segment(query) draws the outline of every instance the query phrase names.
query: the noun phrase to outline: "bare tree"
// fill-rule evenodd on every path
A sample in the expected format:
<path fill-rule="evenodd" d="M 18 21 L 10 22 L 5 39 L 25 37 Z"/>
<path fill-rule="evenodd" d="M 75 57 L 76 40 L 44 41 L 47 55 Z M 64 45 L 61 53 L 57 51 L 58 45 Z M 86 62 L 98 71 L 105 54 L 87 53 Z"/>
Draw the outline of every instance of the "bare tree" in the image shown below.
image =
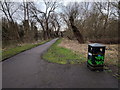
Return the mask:
<path fill-rule="evenodd" d="M 24 32 L 25 33 L 24 36 L 24 41 L 25 41 L 29 42 L 30 38 L 29 35 L 30 29 L 30 25 L 29 14 L 30 6 L 30 2 L 28 2 L 24 0 L 23 0 L 23 4 L 24 12 L 24 21 L 23 19 Z"/>
<path fill-rule="evenodd" d="M 45 7 L 45 11 L 44 11 L 37 9 L 38 8 L 34 5 L 32 5 L 32 10 L 30 11 L 34 14 L 33 15 L 35 18 L 40 24 L 43 30 L 44 34 L 44 39 L 46 39 L 50 38 L 50 32 L 49 25 L 49 21 L 51 14 L 55 12 L 55 10 L 58 6 L 57 7 L 57 2 L 56 1 L 52 2 L 54 1 L 46 1 L 44 0 Z"/>
<path fill-rule="evenodd" d="M 107 33 L 105 33 L 108 26 L 109 21 L 109 17 L 110 19 L 113 14 L 116 18 L 116 12 L 112 12 L 115 11 L 115 7 L 113 10 L 112 7 L 113 9 L 112 5 L 116 5 L 112 2 L 106 1 L 108 2 L 102 2 L 104 3 L 100 2 L 95 3 L 96 6 L 99 11 L 101 16 L 103 20 L 103 24 L 102 28 L 103 30 L 103 34 L 101 35 L 105 35 Z"/>
<path fill-rule="evenodd" d="M 11 39 L 15 40 L 19 40 L 19 36 L 18 32 L 15 21 L 13 16 L 19 8 L 19 6 L 14 8 L 14 10 L 12 9 L 11 11 L 11 6 L 13 8 L 15 3 L 13 2 L 9 2 L 3 1 L 5 2 L 0 2 L 2 12 L 3 12 L 8 21 L 9 25 L 10 29 L 9 27 L 9 32 L 11 36 L 10 35 Z"/>
<path fill-rule="evenodd" d="M 53 13 L 51 16 L 51 21 L 50 22 L 54 29 L 55 35 L 57 37 L 59 37 L 60 29 L 61 25 L 60 21 L 61 23 L 61 17 L 57 14 Z"/>
<path fill-rule="evenodd" d="M 67 5 L 64 11 L 63 18 L 66 23 L 67 23 L 68 27 L 70 27 L 74 34 L 74 35 L 78 41 L 80 43 L 84 43 L 83 37 L 76 25 L 75 22 L 77 19 L 78 21 L 79 13 L 79 8 L 80 10 L 79 5 L 76 1 L 75 3 L 69 3 L 68 7 Z M 67 19 L 64 18 L 64 16 L 67 16 Z"/>

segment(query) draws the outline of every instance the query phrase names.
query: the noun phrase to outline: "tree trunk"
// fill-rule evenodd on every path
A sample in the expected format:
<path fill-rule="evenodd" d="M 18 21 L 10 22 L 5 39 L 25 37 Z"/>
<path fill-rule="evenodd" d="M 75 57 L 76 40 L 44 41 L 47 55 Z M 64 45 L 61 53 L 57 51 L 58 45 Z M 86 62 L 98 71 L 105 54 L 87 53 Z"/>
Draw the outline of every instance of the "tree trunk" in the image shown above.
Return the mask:
<path fill-rule="evenodd" d="M 25 20 L 23 24 L 24 28 L 24 32 L 25 32 L 24 38 L 25 42 L 29 42 L 29 34 L 28 36 L 29 32 L 28 34 L 29 30 L 29 24 L 28 20 Z"/>
<path fill-rule="evenodd" d="M 75 36 L 79 43 L 84 43 L 83 37 L 78 29 L 74 24 L 74 20 L 72 15 L 69 20 L 71 25 L 72 30 Z"/>
<path fill-rule="evenodd" d="M 72 29 L 75 36 L 79 43 L 84 43 L 83 37 L 77 28 L 78 27 L 72 26 Z"/>

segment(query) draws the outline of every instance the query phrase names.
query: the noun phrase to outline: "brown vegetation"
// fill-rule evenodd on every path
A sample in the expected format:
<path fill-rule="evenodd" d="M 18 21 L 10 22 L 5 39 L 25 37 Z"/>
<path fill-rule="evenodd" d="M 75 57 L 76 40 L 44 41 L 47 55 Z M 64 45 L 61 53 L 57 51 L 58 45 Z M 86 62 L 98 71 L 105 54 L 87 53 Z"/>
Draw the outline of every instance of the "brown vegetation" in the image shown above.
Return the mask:
<path fill-rule="evenodd" d="M 86 55 L 87 50 L 87 46 L 88 45 L 84 44 L 79 45 L 76 40 L 80 43 L 83 43 L 89 41 L 93 43 L 103 43 L 107 45 L 108 47 L 108 44 L 117 44 L 119 43 L 118 38 L 118 34 L 119 12 L 118 10 L 120 9 L 119 6 L 120 6 L 117 1 L 115 2 L 108 2 L 110 1 L 104 2 L 77 2 L 71 3 L 71 2 L 66 5 L 62 5 L 57 1 L 53 1 L 43 0 L 45 1 L 41 4 L 44 4 L 44 10 L 40 7 L 37 6 L 35 2 L 26 2 L 23 0 L 24 1 L 19 3 L 13 2 L 0 2 L 1 7 L 0 11 L 4 12 L 3 13 L 3 17 L 1 17 L 2 25 L 2 40 L 3 48 L 7 46 L 13 45 L 15 44 L 16 45 L 20 43 L 30 43 L 35 42 L 39 40 L 43 40 L 59 37 L 67 37 L 69 39 L 64 41 L 68 42 L 64 45 L 68 48 L 69 47 L 76 51 L 76 50 L 81 53 L 85 55 Z M 107 60 L 109 57 L 110 61 L 113 57 L 117 58 L 117 51 L 113 50 L 114 51 L 108 50 L 106 53 Z M 18 20 L 19 16 L 21 16 L 21 20 L 20 18 L 19 22 L 14 18 L 16 15 Z M 74 40 L 76 41 L 72 41 L 71 41 L 70 40 Z M 109 53 L 107 56 L 107 52 Z M 70 44 L 70 46 L 67 43 Z"/>
<path fill-rule="evenodd" d="M 118 17 L 119 17 L 118 12 L 117 14 L 119 8 L 117 6 L 117 2 L 92 2 L 94 3 L 86 2 L 83 2 L 79 3 L 70 3 L 64 8 L 63 9 L 62 17 L 67 26 L 66 30 L 65 37 L 67 37 L 72 40 L 73 40 L 77 37 L 77 33 L 76 36 L 73 32 L 73 30 L 70 26 L 69 18 L 72 14 L 72 16 L 74 19 L 74 25 L 79 31 L 83 37 L 84 40 L 86 41 L 90 40 L 92 42 L 97 42 L 101 43 L 106 42 L 107 44 L 110 43 L 119 43 L 117 42 L 118 34 L 118 22 L 119 24 Z M 106 12 L 106 13 L 104 12 L 105 10 Z M 80 37 L 79 38 L 80 40 Z"/>
<path fill-rule="evenodd" d="M 39 40 L 45 40 L 57 37 L 62 36 L 62 33 L 60 33 L 60 18 L 55 11 L 55 10 L 58 6 L 57 5 L 58 3 L 54 1 L 55 2 L 48 1 L 44 1 L 45 9 L 45 11 L 41 9 L 41 10 L 36 7 L 36 4 L 33 2 L 26 2 L 23 0 L 23 2 L 18 2 L 20 3 L 14 2 L 5 2 L 7 1 L 0 2 L 1 7 L 0 11 L 2 11 L 3 15 L 3 17 L 1 17 L 2 25 L 2 43 L 3 47 L 1 48 L 4 48 L 8 46 L 15 45 L 22 43 L 30 43 L 35 42 Z M 38 28 L 38 22 L 41 27 L 42 28 Z M 17 17 L 17 19 L 13 18 L 16 16 Z M 21 20 L 20 17 L 18 17 L 21 16 Z M 15 15 L 19 15 L 17 16 Z M 19 24 L 18 22 L 19 20 Z"/>
<path fill-rule="evenodd" d="M 73 50 L 73 51 L 81 53 L 84 57 L 87 57 L 88 49 L 88 44 L 92 43 L 90 42 L 88 42 L 84 44 L 80 44 L 75 40 L 69 40 L 65 38 L 63 40 L 59 45 L 60 46 Z M 118 61 L 118 44 L 103 44 L 106 46 L 105 57 L 105 63 L 107 64 L 108 63 L 112 65 L 117 65 Z"/>
<path fill-rule="evenodd" d="M 113 2 L 106 1 L 106 2 L 71 2 L 66 5 L 57 1 L 47 0 L 43 0 L 43 2 L 37 2 L 39 3 L 33 2 L 26 2 L 26 0 L 21 1 L 23 2 L 5 2 L 7 1 L 0 2 L 0 7 L 1 5 L 0 11 L 0 15 L 2 11 L 2 13 L 0 21 L 2 21 L 2 48 L 10 47 L 13 45 L 15 45 L 27 43 L 32 43 L 40 40 L 40 41 L 54 38 L 59 37 L 69 38 L 68 39 L 64 39 L 60 46 L 62 46 L 66 48 L 68 48 L 76 52 L 82 53 L 84 57 L 87 57 L 87 44 L 90 42 L 95 43 L 102 43 L 106 45 L 106 47 L 105 64 L 110 65 L 116 65 L 118 61 L 118 50 L 117 46 L 120 41 L 118 40 L 119 36 L 118 35 L 119 31 L 118 31 L 120 20 L 119 21 L 120 7 L 120 2 L 117 1 Z M 44 6 L 44 11 L 43 9 Z M 81 43 L 83 44 L 78 44 Z"/>
<path fill-rule="evenodd" d="M 120 39 L 116 38 L 107 38 L 109 39 L 105 38 L 103 39 L 94 39 L 89 41 L 93 43 L 97 43 L 110 44 L 120 44 Z"/>
<path fill-rule="evenodd" d="M 117 73 L 118 71 L 118 44 L 103 44 L 106 46 L 105 57 L 105 62 L 104 60 L 105 65 L 112 69 L 113 73 Z M 74 52 L 82 54 L 86 59 L 87 62 L 88 47 L 88 43 L 89 44 L 92 42 L 87 42 L 84 44 L 79 44 L 78 41 L 74 40 L 69 40 L 65 38 L 63 40 L 59 45 L 59 46 L 73 50 Z"/>

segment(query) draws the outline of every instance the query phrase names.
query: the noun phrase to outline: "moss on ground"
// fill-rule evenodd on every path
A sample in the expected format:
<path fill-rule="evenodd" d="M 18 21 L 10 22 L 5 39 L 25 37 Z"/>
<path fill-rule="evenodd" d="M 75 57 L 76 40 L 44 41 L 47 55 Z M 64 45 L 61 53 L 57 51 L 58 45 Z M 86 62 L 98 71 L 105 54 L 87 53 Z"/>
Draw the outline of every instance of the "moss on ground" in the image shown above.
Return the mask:
<path fill-rule="evenodd" d="M 2 60 L 1 58 L 2 61 L 15 55 L 26 50 L 30 49 L 45 43 L 51 40 L 47 40 L 36 44 L 26 44 L 22 46 L 16 46 L 18 47 L 7 49 L 9 50 L 2 51 Z"/>
<path fill-rule="evenodd" d="M 60 39 L 56 41 L 48 50 L 42 57 L 43 59 L 48 61 L 49 62 L 61 64 L 79 64 L 86 61 L 86 57 L 85 59 L 81 54 L 76 53 L 69 49 L 58 46 L 59 43 L 61 43 L 62 39 Z"/>

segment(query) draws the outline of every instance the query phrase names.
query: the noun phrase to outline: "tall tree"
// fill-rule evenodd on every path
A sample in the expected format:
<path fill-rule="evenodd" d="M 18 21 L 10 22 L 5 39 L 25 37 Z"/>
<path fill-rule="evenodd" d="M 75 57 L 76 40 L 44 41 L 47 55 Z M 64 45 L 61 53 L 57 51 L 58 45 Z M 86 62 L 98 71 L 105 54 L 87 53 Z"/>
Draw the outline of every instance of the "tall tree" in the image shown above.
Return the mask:
<path fill-rule="evenodd" d="M 49 39 L 50 37 L 50 33 L 49 24 L 49 20 L 52 13 L 55 13 L 55 9 L 59 6 L 57 6 L 57 2 L 53 1 L 44 0 L 45 10 L 46 11 L 43 11 L 39 9 L 33 4 L 32 3 L 32 8 L 31 13 L 32 11 L 33 15 L 35 18 L 40 24 L 43 30 L 44 35 L 44 39 Z"/>
<path fill-rule="evenodd" d="M 26 0 L 27 1 L 23 0 L 24 14 L 24 18 L 23 22 L 24 30 L 25 35 L 24 36 L 25 41 L 28 41 L 28 43 L 30 39 L 29 34 L 30 30 L 30 26 L 29 13 L 29 8 L 30 2 L 26 2 L 28 1 Z"/>
<path fill-rule="evenodd" d="M 12 2 L 8 2 L 4 1 L 5 2 L 0 2 L 2 12 L 3 12 L 8 21 L 9 25 L 9 32 L 11 36 L 10 37 L 14 40 L 19 40 L 19 38 L 18 29 L 17 29 L 15 21 L 13 16 L 17 11 L 19 8 L 19 4 L 18 7 L 15 7 L 14 4 L 16 3 Z M 12 7 L 12 8 L 11 9 L 11 7 Z M 15 9 L 12 9 L 13 8 Z"/>
<path fill-rule="evenodd" d="M 75 2 L 76 3 L 69 3 L 66 7 L 64 11 L 64 16 L 67 16 L 67 19 L 63 18 L 67 24 L 70 29 L 71 27 L 72 32 L 73 30 L 74 35 L 78 41 L 80 43 L 84 43 L 83 37 L 81 33 L 80 32 L 80 31 L 77 27 L 75 23 L 76 21 L 77 19 L 78 21 L 79 11 L 80 7 L 79 9 L 79 3 Z"/>

